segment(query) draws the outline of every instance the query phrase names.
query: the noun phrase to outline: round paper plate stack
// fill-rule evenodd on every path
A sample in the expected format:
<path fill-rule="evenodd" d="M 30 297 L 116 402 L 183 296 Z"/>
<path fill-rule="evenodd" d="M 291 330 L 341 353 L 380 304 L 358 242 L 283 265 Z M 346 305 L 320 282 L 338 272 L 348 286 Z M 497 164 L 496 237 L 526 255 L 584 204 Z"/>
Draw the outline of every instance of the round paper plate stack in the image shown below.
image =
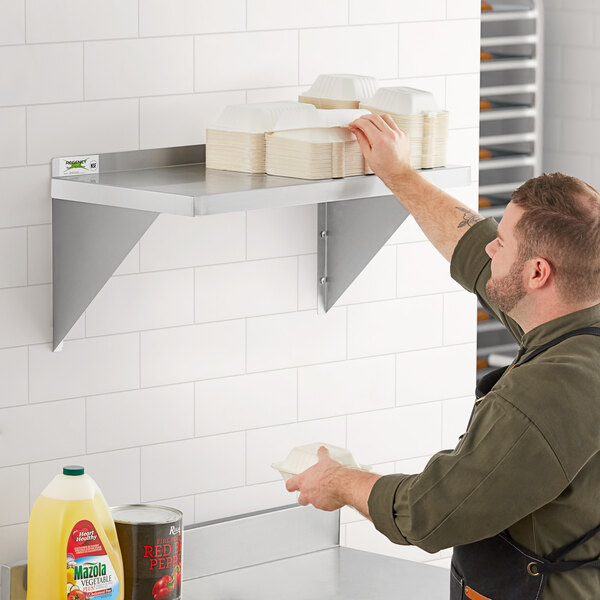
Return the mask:
<path fill-rule="evenodd" d="M 358 109 L 360 101 L 372 96 L 376 92 L 378 85 L 377 81 L 374 77 L 349 74 L 327 74 L 318 76 L 311 88 L 298 97 L 299 102 L 312 104 L 320 109 Z"/>
<path fill-rule="evenodd" d="M 440 111 L 432 94 L 423 90 L 407 87 L 389 87 L 379 89 L 372 97 L 360 103 L 360 107 L 376 114 L 389 114 L 399 128 L 406 132 L 410 138 L 411 164 L 415 169 L 445 166 L 446 162 L 448 131 L 448 111 Z"/>

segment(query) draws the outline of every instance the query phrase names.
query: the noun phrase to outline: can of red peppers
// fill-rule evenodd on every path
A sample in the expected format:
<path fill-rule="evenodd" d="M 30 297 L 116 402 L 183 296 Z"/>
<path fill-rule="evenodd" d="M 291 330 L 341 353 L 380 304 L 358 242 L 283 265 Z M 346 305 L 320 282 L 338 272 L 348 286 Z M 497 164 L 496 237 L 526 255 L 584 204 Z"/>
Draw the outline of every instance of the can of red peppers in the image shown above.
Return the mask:
<path fill-rule="evenodd" d="M 119 506 L 110 509 L 116 528 L 124 565 L 124 600 L 177 600 L 181 598 L 182 564 L 183 539 L 182 512 L 169 507 L 139 504 Z"/>

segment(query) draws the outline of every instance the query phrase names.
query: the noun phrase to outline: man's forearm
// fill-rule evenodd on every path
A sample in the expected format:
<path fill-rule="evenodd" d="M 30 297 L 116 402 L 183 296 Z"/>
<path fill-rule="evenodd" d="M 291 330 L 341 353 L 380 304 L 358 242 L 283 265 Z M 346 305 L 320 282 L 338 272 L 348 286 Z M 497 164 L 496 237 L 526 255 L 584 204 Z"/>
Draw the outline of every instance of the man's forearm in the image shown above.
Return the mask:
<path fill-rule="evenodd" d="M 370 519 L 368 504 L 368 500 L 372 489 L 375 483 L 382 475 L 361 471 L 344 467 L 340 467 L 334 471 L 328 483 L 331 487 L 332 494 L 336 496 L 341 504 L 351 506 L 358 510 L 366 518 Z"/>
<path fill-rule="evenodd" d="M 385 183 L 403 205 L 413 216 L 427 237 L 443 256 L 450 262 L 454 250 L 459 240 L 474 224 L 483 219 L 479 214 L 426 180 L 415 170 L 405 167 L 392 177 Z"/>

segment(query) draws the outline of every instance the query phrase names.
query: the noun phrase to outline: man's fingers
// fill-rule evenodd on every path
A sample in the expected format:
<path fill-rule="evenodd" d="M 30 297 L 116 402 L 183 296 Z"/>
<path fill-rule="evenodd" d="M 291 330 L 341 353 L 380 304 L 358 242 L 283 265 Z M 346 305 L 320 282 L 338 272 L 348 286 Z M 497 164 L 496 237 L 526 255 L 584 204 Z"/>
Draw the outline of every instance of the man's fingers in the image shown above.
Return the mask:
<path fill-rule="evenodd" d="M 367 115 L 363 115 L 353 122 L 351 125 L 357 128 L 364 134 L 368 141 L 371 147 L 374 139 L 381 135 L 381 131 L 368 119 L 365 119 Z"/>
<path fill-rule="evenodd" d="M 381 116 L 382 120 L 384 120 L 391 129 L 398 133 L 404 133 L 398 126 L 396 122 L 394 121 L 390 115 L 386 114 L 382 115 Z"/>
<path fill-rule="evenodd" d="M 301 505 L 305 506 L 309 504 L 308 500 L 306 499 L 306 495 L 301 493 L 298 498 L 298 503 Z"/>
<path fill-rule="evenodd" d="M 287 491 L 291 492 L 300 490 L 299 489 L 299 478 L 300 477 L 296 476 L 287 480 L 285 484 L 286 486 Z"/>
<path fill-rule="evenodd" d="M 360 119 L 365 119 L 372 123 L 374 127 L 378 129 L 382 133 L 387 133 L 390 129 L 389 123 L 384 120 L 381 115 L 370 113 L 360 117 Z"/>
<path fill-rule="evenodd" d="M 372 149 L 367 138 L 361 129 L 353 127 L 350 127 L 351 132 L 355 135 L 360 148 L 364 156 Z"/>
<path fill-rule="evenodd" d="M 317 455 L 319 460 L 325 460 L 323 459 L 329 458 L 329 452 L 327 448 L 325 446 L 321 446 L 318 450 Z"/>

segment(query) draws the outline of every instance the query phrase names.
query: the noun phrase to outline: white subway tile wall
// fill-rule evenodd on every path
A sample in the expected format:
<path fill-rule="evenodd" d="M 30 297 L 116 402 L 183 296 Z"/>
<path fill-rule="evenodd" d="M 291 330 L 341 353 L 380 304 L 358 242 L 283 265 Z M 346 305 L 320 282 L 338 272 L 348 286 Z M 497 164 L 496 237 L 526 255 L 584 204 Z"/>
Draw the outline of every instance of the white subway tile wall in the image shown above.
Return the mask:
<path fill-rule="evenodd" d="M 560 172 L 580 178 L 596 188 L 600 188 L 600 150 L 597 141 L 600 130 L 600 77 L 597 66 L 600 59 L 600 4 L 591 0 L 554 0 L 545 3 L 544 86 L 544 104 L 543 171 L 548 172 Z"/>
<path fill-rule="evenodd" d="M 0 147 L 0 167 L 6 167 L 20 165 L 26 163 L 26 111 L 25 107 L 15 107 L 11 108 L 0 108 L 0 130 L 4 139 L 3 143 Z"/>
<path fill-rule="evenodd" d="M 42 0 L 26 0 L 27 43 L 61 42 L 85 40 L 125 38 L 137 37 L 138 31 L 138 23 L 137 4 L 136 0 L 107 0 L 97 3 L 84 3 L 78 10 L 74 11 L 72 3 L 67 0 L 56 0 L 49 2 Z"/>
<path fill-rule="evenodd" d="M 21 465 L 23 466 L 9 467 L 0 470 L 0 483 L 1 489 L 5 491 L 0 497 L 0 527 L 20 522 L 27 522 L 29 515 L 29 465 Z"/>
<path fill-rule="evenodd" d="M 25 42 L 25 13 L 24 8 L 25 4 L 25 0 L 3 0 L 0 4 L 0 45 L 13 44 L 21 44 Z"/>
<path fill-rule="evenodd" d="M 50 44 L 18 45 L 0 47 L 0 63 L 3 75 L 3 84 L 0 88 L 0 106 L 37 104 L 57 102 L 70 102 L 83 100 L 83 43 L 54 43 Z"/>
<path fill-rule="evenodd" d="M 245 104 L 245 93 L 241 91 L 219 93 L 193 94 L 177 96 L 167 96 L 149 97 L 140 99 L 140 149 L 192 145 L 206 142 L 206 128 L 212 125 L 218 118 L 224 106 L 231 104 Z"/>
<path fill-rule="evenodd" d="M 52 240 L 51 225 L 41 225 L 27 227 L 27 270 L 28 284 L 31 285 L 52 283 L 52 269 L 51 265 L 52 253 Z"/>
<path fill-rule="evenodd" d="M 109 151 L 123 151 L 137 149 L 139 140 L 138 107 L 138 99 L 127 99 L 90 102 L 76 102 L 64 104 L 50 104 L 28 107 L 27 112 L 27 140 L 28 160 L 29 164 L 48 163 L 55 156 L 70 156 L 82 153 L 96 154 Z"/>
<path fill-rule="evenodd" d="M 73 7 L 67 0 L 0 0 L 0 399 L 0 488 L 10 493 L 0 494 L 0 562 L 25 559 L 28 512 L 39 493 L 65 463 L 82 463 L 99 484 L 110 504 L 161 502 L 183 510 L 186 524 L 297 502 L 270 463 L 283 459 L 294 445 L 318 441 L 349 447 L 357 459 L 380 473 L 420 471 L 434 452 L 453 444 L 468 420 L 474 382 L 475 301 L 450 280 L 447 264 L 436 254 L 412 218 L 406 220 L 327 315 L 316 313 L 316 208 L 312 206 L 243 212 L 193 219 L 161 214 L 69 333 L 61 353 L 51 353 L 52 307 L 50 164 L 51 157 L 204 143 L 206 130 L 226 104 L 295 99 L 320 73 L 346 72 L 377 76 L 384 85 L 410 85 L 432 91 L 441 107 L 450 110 L 450 162 L 473 165 L 471 186 L 448 191 L 474 207 L 477 199 L 479 1 L 308 0 L 301 5 L 291 0 L 112 0 Z M 588 118 L 600 118 L 600 80 L 591 82 L 586 64 L 593 63 L 598 51 L 585 45 L 598 37 L 598 22 L 570 16 L 570 33 L 583 21 L 586 35 L 574 44 L 561 32 L 560 68 L 578 83 L 583 112 L 577 112 L 565 88 L 551 110 L 556 131 L 553 150 L 596 151 L 588 143 L 577 149 L 567 130 Z M 342 541 L 352 546 L 421 561 L 447 561 L 447 554 L 429 555 L 416 548 L 392 546 L 353 510 L 343 510 Z M 577 11 L 599 12 L 589 3 L 578 2 Z"/>
<path fill-rule="evenodd" d="M 19 347 L 0 350 L 0 407 L 5 407 L 28 404 L 28 350 L 26 346 Z"/>

